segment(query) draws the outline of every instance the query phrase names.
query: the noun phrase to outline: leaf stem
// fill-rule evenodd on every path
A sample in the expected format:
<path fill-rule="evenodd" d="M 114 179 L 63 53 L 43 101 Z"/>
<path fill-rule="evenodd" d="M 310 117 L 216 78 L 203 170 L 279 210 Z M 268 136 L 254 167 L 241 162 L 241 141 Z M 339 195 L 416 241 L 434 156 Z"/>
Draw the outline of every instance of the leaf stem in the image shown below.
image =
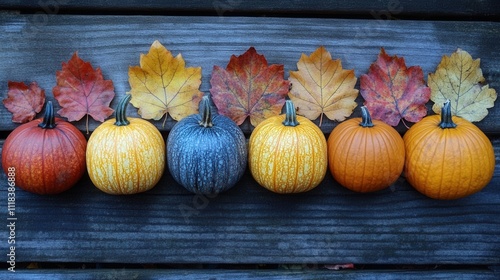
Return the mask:
<path fill-rule="evenodd" d="M 408 129 L 410 128 L 405 121 L 404 118 L 401 117 L 401 120 L 404 126 Z"/>
<path fill-rule="evenodd" d="M 286 100 L 285 103 L 285 119 L 282 123 L 286 126 L 290 126 L 294 127 L 300 124 L 297 120 L 296 114 L 296 110 L 292 101 L 290 100 Z"/>
<path fill-rule="evenodd" d="M 56 127 L 55 117 L 54 112 L 52 101 L 48 101 L 44 112 L 44 116 L 42 121 L 38 126 L 44 129 L 52 129 Z"/>
<path fill-rule="evenodd" d="M 164 128 L 167 120 L 168 115 L 166 112 L 165 115 L 164 119 L 162 123 L 162 128 Z"/>
<path fill-rule="evenodd" d="M 88 136 L 89 132 L 89 115 L 87 112 L 86 117 L 86 133 Z"/>

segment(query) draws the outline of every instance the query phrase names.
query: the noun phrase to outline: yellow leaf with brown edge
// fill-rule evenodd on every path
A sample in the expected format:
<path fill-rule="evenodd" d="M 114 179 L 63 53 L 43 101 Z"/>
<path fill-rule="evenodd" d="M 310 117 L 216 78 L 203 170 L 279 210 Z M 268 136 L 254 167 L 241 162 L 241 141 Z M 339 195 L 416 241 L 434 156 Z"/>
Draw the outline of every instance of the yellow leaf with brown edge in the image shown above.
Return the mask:
<path fill-rule="evenodd" d="M 439 113 L 443 104 L 447 99 L 451 101 L 452 114 L 463 118 L 474 123 L 481 120 L 489 114 L 487 109 L 493 107 L 497 96 L 496 90 L 486 85 L 481 84 L 485 81 L 480 66 L 480 59 L 473 60 L 472 56 L 467 52 L 459 49 L 449 57 L 444 55 L 435 72 L 428 75 L 428 84 L 431 89 L 431 100 L 435 103 L 433 107 L 434 112 Z"/>
<path fill-rule="evenodd" d="M 168 113 L 173 119 L 178 121 L 187 116 L 196 113 L 198 109 L 198 104 L 204 94 L 199 89 L 201 82 L 201 67 L 185 67 L 185 61 L 180 53 L 175 58 L 159 41 L 155 41 L 147 54 L 141 54 L 140 59 L 140 66 L 133 66 L 129 67 L 129 83 L 131 88 L 130 93 L 132 97 L 130 102 L 137 108 L 140 116 L 145 119 L 150 119 L 159 120 Z"/>
<path fill-rule="evenodd" d="M 298 71 L 290 71 L 290 75 L 289 80 L 292 84 L 289 96 L 298 109 L 297 113 L 306 117 L 311 120 L 314 120 L 321 116 L 319 125 L 321 126 L 323 114 L 331 120 L 343 121 L 351 115 L 357 104 L 355 100 L 358 95 L 358 90 L 354 88 L 357 80 L 353 70 L 347 70 L 343 69 L 340 59 L 333 60 L 330 53 L 322 46 L 309 56 L 303 54 L 297 64 Z"/>

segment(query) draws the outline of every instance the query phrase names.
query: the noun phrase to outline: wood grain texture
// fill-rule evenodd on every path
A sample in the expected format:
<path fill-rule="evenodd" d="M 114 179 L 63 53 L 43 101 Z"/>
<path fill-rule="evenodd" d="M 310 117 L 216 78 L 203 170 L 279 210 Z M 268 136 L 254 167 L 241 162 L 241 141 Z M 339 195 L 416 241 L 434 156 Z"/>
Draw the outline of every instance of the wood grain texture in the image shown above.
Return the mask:
<path fill-rule="evenodd" d="M 150 270 L 140 269 L 82 269 L 78 270 L 24 270 L 14 273 L 0 272 L 0 277 L 5 277 L 2 279 L 21 280 L 31 279 L 34 280 L 43 280 L 48 279 L 59 280 L 118 280 L 127 279 L 132 280 L 181 279 L 185 280 L 190 279 L 200 280 L 201 279 L 206 279 L 210 280 L 215 279 L 265 279 L 277 280 L 284 279 L 310 280 L 325 279 L 359 279 L 368 280 L 385 279 L 389 280 L 412 279 L 417 279 L 421 280 L 429 279 L 433 280 L 464 279 L 474 279 L 491 280 L 498 279 L 498 275 L 489 270 L 442 270 L 438 269 L 430 270 L 371 270 L 349 271 L 329 271 L 324 269 L 296 271 L 282 270 L 218 270 L 214 269 L 210 270 L 164 269 L 154 269 Z"/>
<path fill-rule="evenodd" d="M 299 195 L 280 195 L 272 193 L 257 185 L 248 171 L 237 186 L 226 193 L 211 197 L 190 194 L 176 183 L 167 172 L 156 187 L 145 193 L 128 196 L 113 196 L 102 193 L 86 177 L 76 186 L 63 194 L 52 196 L 40 196 L 16 190 L 16 262 L 140 263 L 271 264 L 334 264 L 343 263 L 366 264 L 457 264 L 499 265 L 500 261 L 500 207 L 500 168 L 498 164 L 493 180 L 483 191 L 464 199 L 453 201 L 437 201 L 425 197 L 414 190 L 401 178 L 389 189 L 370 194 L 357 194 L 340 187 L 329 174 L 315 190 Z M 0 208 L 7 209 L 7 176 L 2 172 L 0 179 Z M 496 157 L 500 157 L 500 139 L 494 139 Z M 8 228 L 2 227 L 0 235 L 8 236 Z"/>
<path fill-rule="evenodd" d="M 310 0 L 275 1 L 257 0 L 250 1 L 236 0 L 214 0 L 210 1 L 200 0 L 168 1 L 142 0 L 144 1 L 124 0 L 120 1 L 114 0 L 101 1 L 97 0 L 76 1 L 60 0 L 4 0 L 0 5 L 0 9 L 17 9 L 33 12 L 40 11 L 56 13 L 94 13 L 99 12 L 103 13 L 152 14 L 176 14 L 181 13 L 199 15 L 200 13 L 219 16 L 228 15 L 268 15 L 295 16 L 306 15 L 360 17 L 366 17 L 371 19 L 384 18 L 432 18 L 439 17 L 440 19 L 454 17 L 477 19 L 492 18 L 500 13 L 500 2 L 493 0 L 441 0 L 438 5 L 432 0 L 409 1 L 393 0 L 376 1 L 362 0 L 340 0 L 332 1 Z"/>
<path fill-rule="evenodd" d="M 225 67 L 233 54 L 240 55 L 253 45 L 272 64 L 284 64 L 287 79 L 289 71 L 294 71 L 302 53 L 309 54 L 323 44 L 334 58 L 340 58 L 345 69 L 354 69 L 357 77 L 367 72 L 369 65 L 376 59 L 381 47 L 385 48 L 388 54 L 405 57 L 407 65 L 420 65 L 425 73 L 434 72 L 443 55 L 449 55 L 459 47 L 469 52 L 475 58 L 481 58 L 481 65 L 487 83 L 493 88 L 500 89 L 500 45 L 496 43 L 500 35 L 500 22 L 466 21 L 357 20 L 351 19 L 240 17 L 112 16 L 51 15 L 32 14 L 22 15 L 3 13 L 0 18 L 0 62 L 0 93 L 5 96 L 7 89 L 7 81 L 37 81 L 46 91 L 49 100 L 53 100 L 51 91 L 55 84 L 55 72 L 61 69 L 61 63 L 70 59 L 73 52 L 78 51 L 80 57 L 101 68 L 105 78 L 113 81 L 117 95 L 121 96 L 130 90 L 128 82 L 128 67 L 139 64 L 139 53 L 146 53 L 154 40 L 159 40 L 175 55 L 181 52 L 188 66 L 202 66 L 202 91 L 208 94 L 210 87 L 210 76 L 214 65 Z M 495 106 L 487 118 L 476 124 L 488 134 L 500 134 L 500 106 Z M 0 131 L 10 131 L 17 126 L 10 121 L 11 115 L 0 105 Z M 168 131 L 175 123 L 169 119 L 163 128 L 161 119 L 154 124 L 162 130 Z M 328 134 L 337 122 L 325 121 L 321 129 Z M 241 126 L 245 133 L 250 133 L 252 128 L 248 121 Z M 129 107 L 130 115 L 137 115 L 135 108 Z M 84 131 L 84 120 L 76 124 Z M 92 120 L 91 130 L 99 124 Z M 403 132 L 407 129 L 400 125 L 397 130 Z M 360 116 L 357 109 L 352 116 Z M 117 104 L 116 97 L 111 106 Z M 362 104 L 362 99 L 358 98 L 358 104 Z"/>
<path fill-rule="evenodd" d="M 157 186 L 146 193 L 129 196 L 112 196 L 99 192 L 86 176 L 71 190 L 56 196 L 40 196 L 16 190 L 16 262 L 136 264 L 307 264 L 321 269 L 305 271 L 257 270 L 128 270 L 102 269 L 90 271 L 72 270 L 36 270 L 7 276 L 11 279 L 120 279 L 124 278 L 157 279 L 168 276 L 184 279 L 286 278 L 295 279 L 340 278 L 367 279 L 461 279 L 468 278 L 497 279 L 500 260 L 500 172 L 498 164 L 491 183 L 481 192 L 458 201 L 436 201 L 419 194 L 401 178 L 391 188 L 372 194 L 357 194 L 340 187 L 329 174 L 318 188 L 301 195 L 276 195 L 257 185 L 248 171 L 235 188 L 214 198 L 189 194 L 166 172 Z M 121 96 L 129 90 L 128 67 L 139 63 L 139 54 L 147 52 L 151 43 L 158 39 L 175 54 L 181 53 L 189 66 L 201 66 L 203 72 L 202 91 L 209 93 L 211 72 L 214 65 L 225 67 L 232 54 L 240 55 L 252 45 L 273 64 L 285 64 L 286 75 L 295 69 L 301 53 L 309 54 L 322 44 L 349 69 L 354 69 L 357 77 L 365 73 L 383 46 L 390 55 L 404 56 L 408 65 L 420 65 L 425 73 L 433 72 L 443 55 L 448 55 L 460 47 L 479 59 L 487 82 L 492 88 L 500 89 L 500 47 L 497 43 L 500 33 L 500 23 L 490 21 L 500 10 L 498 1 L 441 1 L 439 5 L 429 0 L 403 3 L 404 11 L 390 13 L 389 1 L 336 1 L 329 6 L 320 1 L 269 2 L 219 1 L 188 1 L 160 5 L 155 1 L 132 2 L 128 0 L 120 1 L 120 9 L 115 1 L 59 1 L 58 12 L 51 12 L 43 7 L 49 1 L 6 1 L 0 4 L 0 26 L 0 91 L 2 99 L 7 91 L 7 81 L 36 81 L 47 91 L 48 99 L 53 100 L 51 90 L 55 83 L 55 74 L 76 50 L 82 58 L 101 68 L 106 79 L 113 80 L 117 94 Z M 351 271 L 333 272 L 322 269 L 322 265 L 340 263 L 384 265 L 388 264 L 491 265 L 495 270 L 369 271 Z M 478 126 L 492 137 L 500 134 L 500 109 L 497 105 Z M 169 14 L 170 16 L 145 16 L 63 15 L 62 12 L 75 13 L 80 9 L 85 13 L 97 12 Z M 241 17 L 171 16 L 178 13 L 192 13 L 196 10 L 206 14 L 280 15 L 285 17 Z M 18 126 L 10 121 L 10 113 L 0 105 L 0 131 L 7 132 Z M 385 10 L 391 18 L 462 18 L 482 21 L 382 20 Z M 0 171 L 0 208 L 7 209 L 7 177 Z M 371 20 L 286 17 L 292 14 L 327 16 L 365 17 Z M 154 123 L 166 135 L 174 123 L 169 119 L 163 128 L 160 121 Z M 500 157 L 500 139 L 493 137 L 497 162 Z M 327 134 L 337 123 L 326 121 L 321 129 Z M 248 135 L 253 129 L 247 121 L 242 127 Z M 16 14 L 12 9 L 25 9 L 33 14 Z M 8 228 L 1 227 L 0 236 L 8 236 Z M 129 106 L 131 116 L 137 116 L 136 109 Z M 82 121 L 76 124 L 83 131 L 86 124 Z M 7 278 L 6 271 L 0 271 L 0 278 Z M 7 242 L 0 247 L 7 253 Z M 98 122 L 91 122 L 91 130 L 97 126 Z M 399 132 L 407 130 L 399 125 Z"/>

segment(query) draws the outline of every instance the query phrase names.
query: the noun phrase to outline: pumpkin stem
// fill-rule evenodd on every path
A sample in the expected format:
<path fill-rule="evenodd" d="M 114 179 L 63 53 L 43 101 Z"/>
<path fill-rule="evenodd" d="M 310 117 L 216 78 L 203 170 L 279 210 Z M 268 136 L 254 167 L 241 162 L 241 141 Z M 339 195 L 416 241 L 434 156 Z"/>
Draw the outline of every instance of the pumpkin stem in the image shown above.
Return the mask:
<path fill-rule="evenodd" d="M 360 126 L 365 127 L 373 127 L 374 125 L 372 121 L 372 119 L 368 109 L 367 110 L 366 106 L 362 106 L 361 109 L 361 116 L 362 120 L 359 124 Z"/>
<path fill-rule="evenodd" d="M 294 127 L 300 124 L 297 120 L 296 114 L 296 110 L 292 101 L 290 100 L 286 100 L 285 103 L 285 119 L 282 123 L 286 126 L 290 126 Z"/>
<path fill-rule="evenodd" d="M 203 96 L 199 106 L 201 119 L 199 123 L 199 125 L 205 127 L 205 128 L 214 126 L 213 125 L 212 120 L 212 115 L 209 98 L 208 96 Z"/>
<path fill-rule="evenodd" d="M 130 124 L 126 116 L 126 108 L 131 98 L 131 94 L 126 94 L 120 101 L 116 109 L 115 117 L 116 119 L 114 125 L 119 126 L 125 126 Z"/>
<path fill-rule="evenodd" d="M 52 102 L 50 101 L 48 101 L 45 108 L 43 120 L 38 126 L 44 129 L 52 129 L 56 127 L 54 111 Z"/>
<path fill-rule="evenodd" d="M 453 122 L 452 118 L 451 109 L 451 104 L 450 100 L 446 100 L 441 110 L 441 122 L 439 123 L 439 127 L 443 129 L 450 128 L 456 128 L 457 125 Z"/>

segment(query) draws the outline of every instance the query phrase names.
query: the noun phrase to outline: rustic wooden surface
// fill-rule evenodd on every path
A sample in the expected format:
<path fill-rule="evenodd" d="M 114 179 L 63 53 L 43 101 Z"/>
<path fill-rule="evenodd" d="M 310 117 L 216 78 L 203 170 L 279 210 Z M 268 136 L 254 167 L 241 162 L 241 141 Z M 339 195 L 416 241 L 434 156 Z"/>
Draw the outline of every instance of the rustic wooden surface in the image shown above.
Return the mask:
<path fill-rule="evenodd" d="M 78 270 L 38 270 L 30 271 L 20 274 L 12 274 L 8 275 L 4 274 L 8 279 L 17 280 L 26 280 L 28 276 L 30 280 L 38 280 L 53 279 L 60 280 L 94 280 L 98 279 L 113 280 L 135 280 L 186 279 L 202 280 L 229 279 L 265 279 L 276 280 L 287 279 L 306 280 L 329 279 L 351 279 L 374 280 L 380 279 L 389 280 L 414 279 L 444 280 L 455 279 L 470 279 L 493 280 L 499 279 L 491 271 L 485 270 L 470 271 L 462 269 L 454 270 L 426 269 L 428 270 L 410 270 L 350 271 L 334 271 L 316 270 L 294 271 L 280 270 L 282 271 L 270 270 L 224 270 L 216 269 L 206 270 L 196 269 L 192 270 L 182 269 L 155 269 L 151 270 L 139 269 L 82 269 Z"/>
<path fill-rule="evenodd" d="M 153 40 L 159 40 L 175 55 L 181 52 L 188 66 L 202 66 L 202 91 L 208 94 L 210 87 L 210 78 L 214 64 L 225 68 L 232 54 L 241 55 L 252 45 L 272 64 L 284 64 L 287 79 L 289 71 L 295 71 L 297 63 L 302 53 L 309 54 L 323 44 L 334 58 L 341 58 L 344 69 L 354 69 L 357 77 L 366 73 L 371 63 L 375 61 L 382 46 L 391 55 L 403 56 L 408 66 L 420 65 L 425 74 L 434 72 L 443 55 L 449 55 L 458 48 L 466 50 L 475 58 L 481 58 L 481 66 L 487 83 L 493 88 L 500 89 L 500 45 L 496 43 L 500 35 L 500 23 L 492 22 L 445 21 L 441 22 L 427 21 L 399 21 L 293 18 L 215 17 L 110 16 L 51 15 L 44 24 L 36 24 L 31 15 L 18 15 L 4 14 L 0 19 L 0 61 L 2 61 L 0 91 L 5 94 L 8 80 L 19 81 L 37 81 L 46 92 L 49 99 L 53 99 L 51 91 L 55 84 L 55 72 L 61 69 L 61 63 L 70 59 L 76 50 L 81 58 L 102 69 L 104 77 L 113 81 L 117 95 L 121 96 L 131 89 L 128 83 L 128 67 L 138 65 L 140 53 L 147 53 Z M 500 105 L 490 110 L 489 116 L 477 125 L 490 135 L 500 133 L 500 123 L 495 120 L 500 118 Z M 9 131 L 17 126 L 10 121 L 11 115 L 7 110 L 0 110 L 0 130 Z M 168 131 L 174 123 L 169 119 L 163 128 L 161 120 L 154 123 L 159 129 Z M 328 134 L 337 122 L 326 121 L 321 129 Z M 252 128 L 247 121 L 241 128 L 248 134 Z M 85 121 L 81 121 L 77 126 L 83 130 Z M 130 108 L 131 115 L 136 115 L 136 108 Z M 99 124 L 91 121 L 91 130 Z M 399 131 L 403 132 L 407 129 L 400 124 Z M 358 97 L 358 103 L 362 104 L 362 99 Z M 111 106 L 118 102 L 116 97 Z M 353 116 L 360 115 L 357 110 Z"/>
<path fill-rule="evenodd" d="M 66 270 L 32 270 L 22 274 L 7 274 L 6 268 L 0 271 L 0 278 L 22 279 L 119 279 L 126 277 L 141 279 L 159 279 L 164 275 L 191 279 L 287 277 L 293 279 L 341 278 L 366 279 L 399 279 L 403 278 L 434 279 L 498 279 L 500 259 L 500 172 L 497 166 L 493 180 L 482 192 L 457 201 L 436 201 L 419 194 L 401 178 L 389 189 L 372 194 L 357 194 L 342 188 L 328 174 L 319 188 L 301 195 L 277 195 L 259 187 L 247 172 L 238 185 L 227 193 L 211 198 L 192 195 L 176 184 L 167 171 L 154 190 L 134 196 L 111 196 L 96 190 L 86 175 L 74 188 L 57 196 L 40 196 L 16 190 L 16 261 L 21 265 L 34 262 L 55 264 L 60 263 L 129 264 L 154 264 L 179 266 L 197 264 L 216 265 L 283 264 L 307 265 L 317 269 L 303 271 L 218 269 L 160 270 L 155 271 L 122 269 Z M 5 97 L 8 81 L 37 81 L 46 91 L 49 100 L 53 100 L 51 90 L 55 83 L 55 74 L 76 50 L 82 58 L 102 68 L 105 78 L 113 80 L 118 97 L 129 90 L 127 73 L 129 65 L 138 65 L 139 54 L 147 52 L 152 42 L 158 39 L 175 54 L 181 53 L 189 66 L 201 66 L 203 73 L 202 91 L 208 93 L 213 65 L 225 66 L 232 54 L 241 54 L 252 45 L 272 63 L 284 64 L 286 73 L 295 69 L 301 53 L 309 54 L 322 44 L 349 69 L 355 69 L 356 77 L 365 73 L 383 46 L 390 55 L 404 56 L 408 65 L 420 65 L 425 73 L 433 72 L 442 57 L 461 47 L 479 59 L 488 84 L 498 90 L 500 86 L 500 23 L 489 21 L 450 21 L 304 18 L 173 16 L 105 16 L 51 14 L 44 17 L 7 11 L 0 13 L 0 93 Z M 497 159 L 500 155 L 500 109 L 497 105 L 479 125 L 493 140 Z M 457 2 L 465 5 L 449 12 L 452 17 L 463 13 L 489 15 L 498 13 L 498 3 L 491 1 Z M 10 121 L 10 114 L 0 105 L 0 132 L 3 137 L 17 126 Z M 358 270 L 333 272 L 323 269 L 324 264 L 355 263 Z M 0 173 L 0 209 L 7 209 L 6 174 Z M 363 270 L 362 264 L 410 266 L 405 270 Z M 160 121 L 154 123 L 167 135 L 174 122 L 169 120 L 163 129 Z M 337 123 L 327 121 L 321 129 L 327 134 Z M 436 269 L 411 270 L 411 266 L 437 265 Z M 17 1 L 3 1 L 0 8 L 16 6 Z M 247 123 L 242 127 L 248 135 L 253 128 Z M 0 236 L 8 236 L 7 227 L 1 227 Z M 155 3 L 147 0 L 142 8 L 152 7 Z M 357 9 L 344 1 L 337 1 L 350 9 Z M 136 109 L 129 107 L 130 115 L 136 115 Z M 243 2 L 241 11 L 252 6 Z M 91 121 L 91 131 L 99 124 Z M 7 242 L 0 246 L 6 254 Z M 447 264 L 455 269 L 439 269 Z M 83 121 L 77 126 L 84 131 Z M 32 0 L 25 5 L 36 5 Z M 406 128 L 399 126 L 403 134 Z"/>
<path fill-rule="evenodd" d="M 401 0 L 331 0 L 327 1 L 317 0 L 276 0 L 272 1 L 264 0 L 245 1 L 241 0 L 220 0 L 210 1 L 200 0 L 166 1 L 145 0 L 141 1 L 127 0 L 75 0 L 3 0 L 0 4 L 0 9 L 17 9 L 32 13 L 40 11 L 48 13 L 99 13 L 154 14 L 179 14 L 198 15 L 202 14 L 222 16 L 235 15 L 243 15 L 270 16 L 274 15 L 283 16 L 320 16 L 353 17 L 363 17 L 371 19 L 432 18 L 441 20 L 453 18 L 466 19 L 493 19 L 500 14 L 500 3 L 495 0 L 441 0 L 438 4 L 432 0 L 409 1 Z"/>
<path fill-rule="evenodd" d="M 311 264 L 348 263 L 383 264 L 471 264 L 494 265 L 500 263 L 500 206 L 500 170 L 497 166 L 493 181 L 481 192 L 464 199 L 453 201 L 438 201 L 427 198 L 413 190 L 402 178 L 389 189 L 371 194 L 357 194 L 342 188 L 328 175 L 317 189 L 301 195 L 278 195 L 259 187 L 247 172 L 237 186 L 228 192 L 212 198 L 190 194 L 177 184 L 167 172 L 155 188 L 145 193 L 131 196 L 112 196 L 103 193 L 93 186 L 88 177 L 83 178 L 78 185 L 63 194 L 52 196 L 41 196 L 18 190 L 16 194 L 16 260 L 22 262 L 183 263 L 294 263 L 298 261 Z M 6 177 L 4 173 L 0 177 L 0 197 L 6 198 Z M 500 156 L 500 140 L 495 140 L 496 156 Z M 7 199 L 1 199 L 0 209 L 7 209 Z M 2 228 L 0 235 L 8 236 L 7 228 Z"/>

